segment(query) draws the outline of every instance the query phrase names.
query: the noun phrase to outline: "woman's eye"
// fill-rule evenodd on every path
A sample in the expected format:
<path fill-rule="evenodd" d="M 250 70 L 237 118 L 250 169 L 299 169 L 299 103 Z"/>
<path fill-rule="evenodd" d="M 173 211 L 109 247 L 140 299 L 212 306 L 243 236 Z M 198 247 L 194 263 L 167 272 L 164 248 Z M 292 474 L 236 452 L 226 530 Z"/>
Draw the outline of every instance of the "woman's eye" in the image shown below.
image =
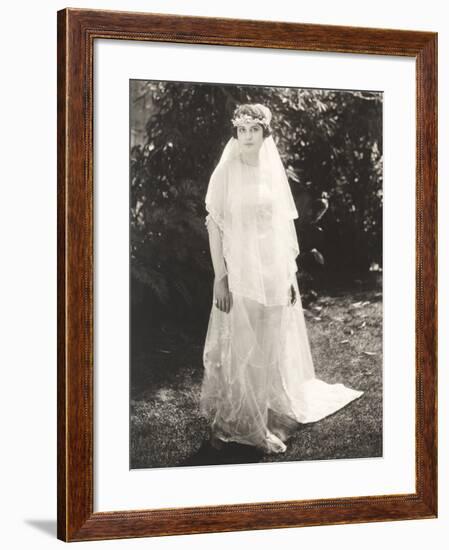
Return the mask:
<path fill-rule="evenodd" d="M 238 129 L 238 133 L 240 134 L 244 134 L 248 132 L 253 133 L 258 133 L 261 129 L 257 126 L 250 128 L 239 127 Z"/>

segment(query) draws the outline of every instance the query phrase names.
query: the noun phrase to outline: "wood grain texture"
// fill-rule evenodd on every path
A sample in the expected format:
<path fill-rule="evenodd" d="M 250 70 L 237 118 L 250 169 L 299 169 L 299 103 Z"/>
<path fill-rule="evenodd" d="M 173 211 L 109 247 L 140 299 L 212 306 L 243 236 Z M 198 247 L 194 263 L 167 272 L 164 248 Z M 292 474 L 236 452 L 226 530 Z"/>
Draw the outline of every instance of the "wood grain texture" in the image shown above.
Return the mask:
<path fill-rule="evenodd" d="M 437 517 L 437 435 L 436 290 L 437 128 L 437 37 L 435 33 L 289 23 L 70 9 L 58 11 L 58 538 L 67 541 L 274 528 Z M 417 83 L 416 288 L 416 492 L 412 494 L 246 504 L 220 506 L 94 513 L 93 502 L 93 252 L 93 43 L 96 38 L 208 44 L 316 51 L 410 56 L 416 59 Z"/>

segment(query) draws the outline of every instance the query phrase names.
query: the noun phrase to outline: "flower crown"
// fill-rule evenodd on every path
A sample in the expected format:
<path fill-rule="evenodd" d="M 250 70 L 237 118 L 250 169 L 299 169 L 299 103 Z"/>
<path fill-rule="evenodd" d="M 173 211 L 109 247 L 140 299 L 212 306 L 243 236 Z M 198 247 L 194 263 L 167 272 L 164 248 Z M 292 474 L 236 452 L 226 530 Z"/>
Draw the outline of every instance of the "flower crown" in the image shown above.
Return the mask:
<path fill-rule="evenodd" d="M 244 114 L 239 116 L 235 116 L 231 120 L 233 126 L 235 127 L 240 126 L 246 124 L 251 124 L 256 123 L 260 124 L 266 128 L 269 128 L 270 123 L 271 119 L 271 113 L 268 108 L 263 108 L 264 114 L 254 116 L 249 114 Z"/>

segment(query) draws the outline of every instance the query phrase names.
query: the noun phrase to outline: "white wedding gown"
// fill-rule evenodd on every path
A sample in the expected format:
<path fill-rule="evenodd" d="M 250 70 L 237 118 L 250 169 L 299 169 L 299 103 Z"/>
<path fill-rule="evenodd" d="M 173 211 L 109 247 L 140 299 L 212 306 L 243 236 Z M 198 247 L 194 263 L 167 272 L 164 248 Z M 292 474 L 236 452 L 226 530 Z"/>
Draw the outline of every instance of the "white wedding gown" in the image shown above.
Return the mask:
<path fill-rule="evenodd" d="M 232 291 L 233 304 L 229 313 L 222 312 L 216 307 L 214 295 L 208 326 L 203 355 L 204 375 L 201 392 L 200 406 L 202 414 L 210 419 L 213 436 L 223 441 L 253 445 L 270 452 L 284 452 L 286 447 L 284 443 L 299 424 L 315 422 L 335 412 L 363 394 L 341 384 L 329 384 L 317 378 L 314 369 L 297 281 L 294 273 L 290 280 L 296 290 L 297 302 L 292 306 L 286 288 L 284 304 L 267 306 L 254 298 Z M 269 232 L 262 227 L 264 216 L 258 216 L 258 244 L 263 272 L 261 280 L 267 296 L 270 290 L 274 291 L 280 277 L 270 259 L 273 254 L 273 243 Z M 220 224 L 213 210 L 209 209 L 206 224 Z M 265 208 L 259 199 L 259 206 Z"/>

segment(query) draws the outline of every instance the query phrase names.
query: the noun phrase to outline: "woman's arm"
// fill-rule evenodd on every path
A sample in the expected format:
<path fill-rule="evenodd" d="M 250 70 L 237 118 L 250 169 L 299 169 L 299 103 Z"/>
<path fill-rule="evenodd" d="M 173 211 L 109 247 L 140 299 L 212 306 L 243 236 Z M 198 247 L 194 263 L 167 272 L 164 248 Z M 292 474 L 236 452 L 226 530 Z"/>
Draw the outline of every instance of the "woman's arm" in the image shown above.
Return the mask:
<path fill-rule="evenodd" d="M 297 266 L 295 260 L 291 260 L 289 267 L 289 296 L 290 304 L 293 305 L 296 303 L 297 299 L 297 295 L 295 287 L 296 279 Z"/>
<path fill-rule="evenodd" d="M 215 277 L 215 282 L 227 275 L 227 271 L 223 253 L 222 234 L 221 230 L 212 217 L 209 214 L 206 218 L 206 225 L 208 232 L 211 257 L 213 265 Z"/>
<path fill-rule="evenodd" d="M 229 290 L 226 264 L 223 253 L 223 238 L 222 231 L 210 215 L 208 215 L 206 219 L 206 224 L 209 235 L 209 240 L 211 256 L 215 275 L 214 288 L 214 294 L 217 307 L 222 311 L 228 313 L 232 305 L 232 295 Z"/>
<path fill-rule="evenodd" d="M 295 288 L 293 284 L 291 284 L 289 290 L 289 297 L 291 305 L 293 305 L 295 304 L 297 300 L 297 296 Z"/>

